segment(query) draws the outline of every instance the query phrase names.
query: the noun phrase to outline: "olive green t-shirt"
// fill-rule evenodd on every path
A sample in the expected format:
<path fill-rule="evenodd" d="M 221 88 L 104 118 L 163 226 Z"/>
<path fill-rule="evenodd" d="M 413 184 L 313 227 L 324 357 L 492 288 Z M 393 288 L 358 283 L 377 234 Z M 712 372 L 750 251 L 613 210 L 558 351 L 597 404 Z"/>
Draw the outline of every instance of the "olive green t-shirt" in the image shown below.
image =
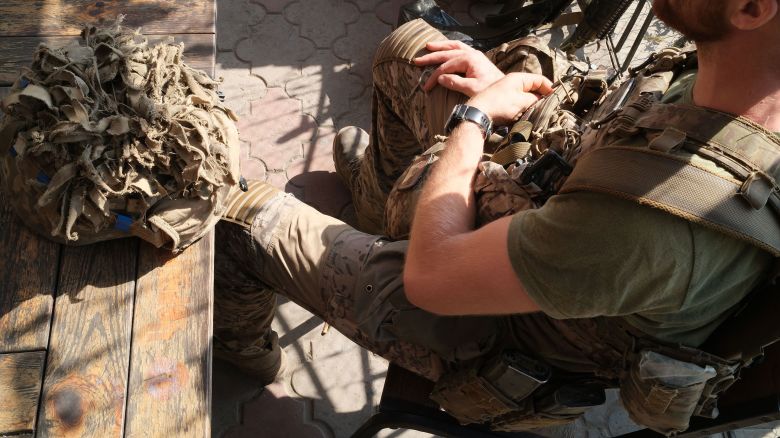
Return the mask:
<path fill-rule="evenodd" d="M 747 294 L 763 281 L 774 260 L 769 254 L 743 242 L 655 209 L 630 201 L 598 193 L 579 192 L 552 197 L 541 209 L 524 211 L 514 215 L 509 229 L 508 244 L 510 260 L 528 294 L 546 314 L 559 319 L 604 316 L 623 317 L 627 323 L 658 339 L 693 346 L 701 344 Z M 693 73 L 677 81 L 665 96 L 665 101 L 692 102 Z"/>

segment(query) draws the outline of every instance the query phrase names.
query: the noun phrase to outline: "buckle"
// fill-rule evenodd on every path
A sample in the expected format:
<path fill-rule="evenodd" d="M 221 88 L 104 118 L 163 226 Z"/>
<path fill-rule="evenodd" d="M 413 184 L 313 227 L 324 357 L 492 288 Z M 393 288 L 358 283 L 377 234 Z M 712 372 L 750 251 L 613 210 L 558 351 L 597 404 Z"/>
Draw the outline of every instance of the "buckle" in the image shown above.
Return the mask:
<path fill-rule="evenodd" d="M 558 153 L 551 149 L 547 149 L 541 157 L 526 167 L 522 172 L 520 176 L 520 181 L 522 185 L 534 184 L 542 190 L 545 198 L 553 195 L 551 185 L 559 179 L 558 172 L 564 176 L 570 175 L 574 168 Z"/>
<path fill-rule="evenodd" d="M 774 192 L 778 191 L 778 186 L 774 179 L 763 171 L 753 171 L 747 178 L 740 188 L 739 193 L 751 206 L 754 210 L 761 210 L 767 204 L 769 199 Z"/>

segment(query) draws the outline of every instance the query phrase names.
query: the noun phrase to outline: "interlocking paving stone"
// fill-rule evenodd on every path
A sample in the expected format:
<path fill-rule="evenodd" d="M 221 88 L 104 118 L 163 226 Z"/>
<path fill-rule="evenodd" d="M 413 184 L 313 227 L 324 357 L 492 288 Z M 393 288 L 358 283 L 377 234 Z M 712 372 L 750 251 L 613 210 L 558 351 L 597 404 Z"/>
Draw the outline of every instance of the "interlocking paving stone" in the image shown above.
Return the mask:
<path fill-rule="evenodd" d="M 250 0 L 217 0 L 217 12 L 218 16 L 217 23 L 216 45 L 218 51 L 232 51 L 239 40 L 248 37 L 250 32 L 250 26 L 260 23 L 266 14 L 265 9 L 258 4 L 250 2 Z"/>
<path fill-rule="evenodd" d="M 288 179 L 291 179 L 296 176 L 306 172 L 322 171 L 331 172 L 335 172 L 335 166 L 332 157 L 332 145 L 336 132 L 334 127 L 325 125 L 319 128 L 309 143 L 304 145 L 302 156 L 288 163 L 285 169 Z"/>
<path fill-rule="evenodd" d="M 349 0 L 357 6 L 361 12 L 372 12 L 376 10 L 376 9 L 383 0 Z M 406 0 L 407 4 L 410 0 Z"/>
<path fill-rule="evenodd" d="M 258 24 L 250 27 L 250 36 L 239 41 L 236 45 L 235 54 L 240 60 L 251 63 L 251 72 L 262 78 L 269 87 L 282 86 L 286 81 L 299 76 L 304 61 L 315 53 L 314 42 L 299 36 L 298 29 L 287 21 L 282 16 L 269 14 Z"/>
<path fill-rule="evenodd" d="M 337 121 L 337 125 L 340 127 L 351 126 L 357 126 L 368 132 L 370 132 L 372 121 L 371 119 L 372 89 L 369 85 L 360 96 L 350 100 L 349 111 L 338 116 Z"/>
<path fill-rule="evenodd" d="M 313 41 L 318 48 L 328 48 L 334 40 L 346 34 L 346 25 L 358 19 L 359 11 L 355 5 L 341 0 L 307 0 L 291 4 L 284 11 L 284 17 L 293 24 L 299 25 L 300 35 Z"/>
<path fill-rule="evenodd" d="M 322 433 L 329 430 L 326 425 L 316 425 L 306 418 L 306 403 L 289 396 L 283 384 L 275 383 L 266 387 L 264 391 L 258 397 L 243 406 L 243 421 L 241 425 L 230 428 L 223 436 L 227 438 L 287 437 L 304 438 L 322 438 L 333 435 Z"/>
<path fill-rule="evenodd" d="M 265 164 L 261 159 L 250 156 L 250 143 L 242 141 L 241 146 L 240 162 L 242 175 L 248 180 L 253 180 L 264 181 L 267 179 L 268 175 L 267 169 Z"/>
<path fill-rule="evenodd" d="M 300 77 L 288 81 L 285 86 L 286 93 L 290 96 L 301 100 L 304 113 L 315 117 L 318 123 L 333 125 L 336 117 L 350 110 L 350 100 L 360 96 L 368 84 L 362 77 L 351 73 L 349 62 L 337 57 L 329 50 L 318 50 L 316 54 L 308 59 Z"/>
<path fill-rule="evenodd" d="M 244 62 L 235 57 L 233 52 L 222 52 L 217 54 L 216 63 L 216 77 L 222 77 L 223 81 L 219 89 L 224 93 L 226 105 L 234 111 L 238 116 L 244 116 L 249 114 L 250 107 L 249 102 L 254 100 L 258 100 L 263 98 L 267 92 L 267 88 L 264 81 L 260 78 L 250 73 L 249 63 Z"/>
<path fill-rule="evenodd" d="M 302 157 L 304 144 L 308 144 L 315 136 L 318 128 L 314 118 L 302 113 L 300 102 L 286 95 L 281 88 L 270 88 L 265 96 L 260 100 L 252 101 L 250 114 L 242 118 L 238 123 L 240 138 L 250 144 L 250 156 L 262 159 L 270 173 L 283 173 L 288 163 L 295 158 Z"/>
<path fill-rule="evenodd" d="M 244 403 L 257 397 L 264 389 L 257 381 L 243 374 L 231 364 L 220 360 L 215 360 L 213 364 L 213 389 L 212 398 L 214 402 L 212 408 L 212 426 L 213 436 L 220 436 L 230 428 L 240 424 L 242 416 L 241 410 Z"/>
<path fill-rule="evenodd" d="M 378 18 L 385 23 L 395 27 L 399 14 L 400 7 L 410 2 L 407 0 L 384 0 L 376 6 L 375 12 Z"/>
<path fill-rule="evenodd" d="M 346 207 L 350 205 L 352 201 L 350 193 L 343 185 L 339 177 L 334 172 L 318 171 L 311 171 L 292 177 L 289 181 L 287 187 L 291 190 L 300 190 L 296 195 L 307 204 L 323 213 L 340 219 L 348 223 L 355 223 L 350 217 L 344 218 L 342 215 Z"/>
<path fill-rule="evenodd" d="M 267 12 L 272 13 L 279 13 L 283 12 L 286 7 L 293 3 L 301 0 L 251 0 L 255 2 L 262 4 Z"/>
<path fill-rule="evenodd" d="M 355 431 L 373 411 L 376 400 L 374 396 L 380 394 L 386 372 L 386 361 L 363 349 L 343 337 L 340 341 L 319 342 L 314 345 L 314 360 L 305 367 L 297 370 L 291 376 L 291 388 L 301 397 L 317 400 L 314 404 L 313 418 L 321 420 L 329 424 L 337 424 L 345 431 Z M 333 335 L 329 332 L 326 337 Z"/>
<path fill-rule="evenodd" d="M 371 68 L 374 52 L 381 41 L 393 28 L 379 19 L 375 14 L 363 13 L 357 21 L 346 26 L 348 31 L 347 36 L 337 39 L 333 45 L 333 51 L 337 57 L 350 61 L 352 68 L 352 72 L 360 76 L 369 83 L 371 76 Z"/>

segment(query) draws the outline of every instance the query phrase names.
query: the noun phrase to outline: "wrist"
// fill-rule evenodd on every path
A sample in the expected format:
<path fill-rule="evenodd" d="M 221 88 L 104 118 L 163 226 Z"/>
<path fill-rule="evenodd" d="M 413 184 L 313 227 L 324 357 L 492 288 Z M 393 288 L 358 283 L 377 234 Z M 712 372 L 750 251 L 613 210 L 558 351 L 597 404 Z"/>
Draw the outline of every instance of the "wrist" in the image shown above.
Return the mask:
<path fill-rule="evenodd" d="M 451 136 L 456 136 L 463 135 L 484 137 L 484 132 L 480 126 L 474 123 L 463 122 L 457 125 L 453 130 Z"/>
<path fill-rule="evenodd" d="M 479 108 L 468 105 L 458 104 L 454 108 L 444 128 L 445 134 L 449 135 L 456 127 L 465 124 L 471 124 L 477 127 L 481 130 L 483 139 L 488 138 L 492 132 L 493 123 L 489 115 L 488 115 Z"/>
<path fill-rule="evenodd" d="M 492 111 L 488 102 L 483 99 L 471 98 L 464 104 L 478 109 L 484 113 L 494 122 L 494 115 Z"/>

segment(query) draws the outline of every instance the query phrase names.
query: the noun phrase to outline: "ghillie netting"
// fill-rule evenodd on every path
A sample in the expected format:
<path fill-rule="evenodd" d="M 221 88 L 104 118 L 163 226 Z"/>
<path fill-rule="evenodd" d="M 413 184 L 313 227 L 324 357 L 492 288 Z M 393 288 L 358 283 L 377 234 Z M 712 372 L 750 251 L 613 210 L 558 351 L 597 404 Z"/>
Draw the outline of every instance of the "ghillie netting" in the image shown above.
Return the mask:
<path fill-rule="evenodd" d="M 58 50 L 41 45 L 35 54 L 32 66 L 24 70 L 1 105 L 5 116 L 0 129 L 0 177 L 8 201 L 24 222 L 39 232 L 63 243 L 82 244 L 135 235 L 158 246 L 180 250 L 204 235 L 220 218 L 228 191 L 239 181 L 239 143 L 234 114 L 220 102 L 217 92 L 218 82 L 182 62 L 183 45 L 171 42 L 150 46 L 142 35 L 122 29 L 119 19 L 114 26 L 104 29 L 90 27 L 83 29 L 81 42 Z"/>

